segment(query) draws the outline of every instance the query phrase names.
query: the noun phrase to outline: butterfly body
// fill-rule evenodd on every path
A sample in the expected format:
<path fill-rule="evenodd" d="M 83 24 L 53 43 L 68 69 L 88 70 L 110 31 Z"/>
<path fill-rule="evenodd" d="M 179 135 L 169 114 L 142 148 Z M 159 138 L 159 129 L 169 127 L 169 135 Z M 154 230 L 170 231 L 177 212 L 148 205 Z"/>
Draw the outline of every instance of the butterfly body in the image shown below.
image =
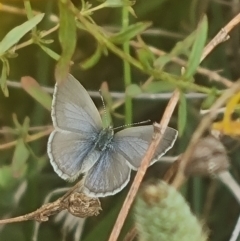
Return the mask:
<path fill-rule="evenodd" d="M 95 197 L 102 197 L 115 194 L 123 189 L 129 181 L 131 169 L 135 170 L 139 168 L 142 159 L 151 141 L 154 130 L 152 125 L 132 127 L 125 129 L 115 133 L 112 127 L 103 128 L 102 120 L 98 111 L 84 87 L 70 74 L 65 82 L 55 85 L 52 106 L 52 115 L 54 130 L 49 137 L 48 146 L 48 154 L 52 165 L 56 173 L 65 180 L 74 181 L 82 174 L 84 174 L 83 187 L 83 191 L 90 196 Z M 172 147 L 177 137 L 177 131 L 169 127 L 165 131 L 162 140 L 158 147 L 153 159 L 151 161 L 151 165 L 163 155 Z"/>
<path fill-rule="evenodd" d="M 105 128 L 101 130 L 96 141 L 96 148 L 100 151 L 105 151 L 105 150 L 110 148 L 112 147 L 111 143 L 113 139 L 114 135 L 114 133 L 112 127 L 107 127 L 109 128 Z"/>

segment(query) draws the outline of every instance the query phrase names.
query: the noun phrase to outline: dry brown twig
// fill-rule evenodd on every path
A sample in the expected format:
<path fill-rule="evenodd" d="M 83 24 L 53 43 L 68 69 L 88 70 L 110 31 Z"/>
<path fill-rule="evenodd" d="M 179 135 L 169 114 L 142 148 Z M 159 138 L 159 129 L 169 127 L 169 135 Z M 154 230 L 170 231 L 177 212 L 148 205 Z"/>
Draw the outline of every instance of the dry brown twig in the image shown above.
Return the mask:
<path fill-rule="evenodd" d="M 12 218 L 0 220 L 0 224 L 12 223 L 33 220 L 40 222 L 44 222 L 48 221 L 50 216 L 54 215 L 64 210 L 68 210 L 68 212 L 75 216 L 82 218 L 90 216 L 98 215 L 100 210 L 101 210 L 101 206 L 98 198 L 91 198 L 82 193 L 76 192 L 76 190 L 81 188 L 83 182 L 79 181 L 74 187 L 70 188 L 68 192 L 58 199 L 56 201 L 45 204 L 35 211 L 24 215 Z"/>

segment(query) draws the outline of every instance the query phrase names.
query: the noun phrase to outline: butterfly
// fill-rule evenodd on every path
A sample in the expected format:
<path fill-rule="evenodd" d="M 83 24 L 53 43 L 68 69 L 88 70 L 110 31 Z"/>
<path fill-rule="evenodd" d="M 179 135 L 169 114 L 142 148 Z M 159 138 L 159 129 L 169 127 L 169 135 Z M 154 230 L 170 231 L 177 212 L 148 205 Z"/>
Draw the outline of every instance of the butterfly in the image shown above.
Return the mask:
<path fill-rule="evenodd" d="M 100 114 L 86 90 L 70 73 L 65 81 L 60 83 L 56 83 L 53 96 L 51 117 L 52 116 L 54 131 L 50 134 L 48 142 L 48 154 L 54 170 L 63 180 L 74 181 L 82 174 L 84 174 L 83 181 L 83 192 L 91 197 L 103 197 L 116 194 L 122 190 L 129 182 L 131 170 L 138 170 L 142 159 L 151 142 L 154 131 L 153 125 L 130 127 L 120 131 L 115 134 L 112 125 L 104 129 Z M 153 159 L 151 161 L 151 165 L 155 162 L 172 147 L 177 137 L 178 132 L 174 128 L 167 127 L 162 140 L 158 147 Z"/>

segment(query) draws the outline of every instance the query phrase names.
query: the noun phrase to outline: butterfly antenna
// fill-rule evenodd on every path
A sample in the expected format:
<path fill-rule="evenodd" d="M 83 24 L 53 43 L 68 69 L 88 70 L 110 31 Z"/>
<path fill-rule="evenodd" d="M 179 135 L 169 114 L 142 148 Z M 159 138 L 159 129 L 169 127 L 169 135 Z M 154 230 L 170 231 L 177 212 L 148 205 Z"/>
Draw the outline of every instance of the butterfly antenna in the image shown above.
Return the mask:
<path fill-rule="evenodd" d="M 103 106 L 104 114 L 104 118 L 106 126 L 109 126 L 109 124 L 107 116 L 107 112 L 105 103 L 103 97 L 101 90 L 100 88 L 99 91 L 99 92 Z"/>
<path fill-rule="evenodd" d="M 118 127 L 112 129 L 114 130 L 127 127 L 132 126 L 143 124 L 145 124 L 151 122 L 151 120 L 147 120 L 143 121 L 130 124 L 123 125 Z"/>

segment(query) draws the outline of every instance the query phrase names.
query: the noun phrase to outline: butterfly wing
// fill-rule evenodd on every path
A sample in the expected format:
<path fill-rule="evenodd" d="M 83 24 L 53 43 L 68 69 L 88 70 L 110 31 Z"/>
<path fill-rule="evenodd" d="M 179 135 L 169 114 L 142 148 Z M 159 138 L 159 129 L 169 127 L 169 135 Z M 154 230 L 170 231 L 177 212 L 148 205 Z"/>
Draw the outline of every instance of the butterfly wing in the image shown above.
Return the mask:
<path fill-rule="evenodd" d="M 123 130 L 116 133 L 113 140 L 113 147 L 123 156 L 124 156 L 131 168 L 135 170 L 140 166 L 142 159 L 146 152 L 151 142 L 154 131 L 152 124 L 147 126 L 132 127 Z M 170 149 L 171 149 L 177 137 L 178 132 L 174 128 L 167 127 L 167 128 L 153 158 L 151 164 L 155 162 L 162 156 Z"/>
<path fill-rule="evenodd" d="M 67 80 L 60 83 L 56 83 L 54 92 L 53 96 L 52 109 L 52 114 L 53 124 L 56 129 L 65 130 L 75 132 L 79 132 L 88 134 L 98 130 L 102 128 L 102 123 L 100 115 L 97 109 L 89 95 L 85 89 L 73 76 L 69 74 Z"/>
<path fill-rule="evenodd" d="M 59 176 L 65 180 L 74 181 L 80 174 L 85 172 L 89 170 L 92 166 L 98 159 L 100 155 L 99 151 L 94 150 L 94 144 L 91 139 L 85 137 L 79 133 L 53 131 L 49 137 L 48 146 L 48 154 L 50 158 L 50 161 L 55 171 Z"/>
<path fill-rule="evenodd" d="M 90 196 L 95 197 L 102 197 L 115 194 L 122 190 L 126 186 L 129 181 L 130 177 L 130 169 L 126 162 L 125 158 L 121 155 L 113 150 L 109 149 L 101 155 L 99 159 L 86 174 L 84 181 L 84 192 Z"/>
<path fill-rule="evenodd" d="M 67 80 L 61 83 L 56 83 L 53 97 L 52 108 L 52 114 L 53 124 L 55 129 L 50 136 L 48 142 L 48 153 L 52 165 L 56 173 L 62 178 L 68 180 L 74 180 L 83 172 L 89 169 L 98 158 L 99 153 L 93 150 L 95 139 L 102 127 L 102 122 L 98 111 L 84 87 L 72 76 L 69 74 Z"/>

